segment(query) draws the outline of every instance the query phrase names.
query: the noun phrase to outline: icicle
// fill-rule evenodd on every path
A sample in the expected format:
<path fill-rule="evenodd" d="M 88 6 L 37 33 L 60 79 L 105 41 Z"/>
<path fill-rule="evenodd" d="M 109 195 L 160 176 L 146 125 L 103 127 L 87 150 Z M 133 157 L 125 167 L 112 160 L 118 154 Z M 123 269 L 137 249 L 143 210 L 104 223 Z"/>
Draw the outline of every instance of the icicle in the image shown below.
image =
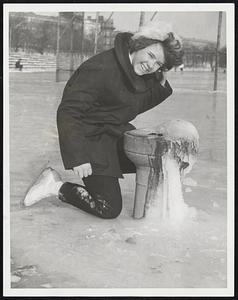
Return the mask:
<path fill-rule="evenodd" d="M 182 180 L 186 174 L 190 172 L 196 160 L 199 146 L 199 137 L 196 128 L 191 123 L 181 120 L 173 120 L 162 124 L 156 128 L 156 132 L 161 133 L 167 142 L 167 152 L 163 153 L 162 157 L 155 154 L 156 159 L 161 161 L 162 167 L 160 171 L 157 188 L 153 198 L 147 206 L 146 217 L 155 219 L 168 220 L 176 224 L 180 223 L 186 218 L 194 217 L 196 214 L 195 208 L 190 208 L 184 201 L 182 189 Z M 156 163 L 154 163 L 154 167 L 156 167 Z"/>

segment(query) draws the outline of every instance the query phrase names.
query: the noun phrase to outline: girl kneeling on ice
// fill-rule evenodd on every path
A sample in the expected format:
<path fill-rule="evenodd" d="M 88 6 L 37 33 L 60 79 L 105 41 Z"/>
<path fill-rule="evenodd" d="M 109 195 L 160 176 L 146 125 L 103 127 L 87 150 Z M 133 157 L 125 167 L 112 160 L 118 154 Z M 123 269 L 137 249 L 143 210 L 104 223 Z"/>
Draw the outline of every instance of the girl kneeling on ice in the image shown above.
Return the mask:
<path fill-rule="evenodd" d="M 45 169 L 35 183 L 28 191 L 24 200 L 24 205 L 29 206 L 51 195 L 56 195 L 61 200 L 77 207 L 89 213 L 102 218 L 115 218 L 120 214 L 122 207 L 122 197 L 118 178 L 122 178 L 124 173 L 135 173 L 136 169 L 134 164 L 127 159 L 123 149 L 123 136 L 124 132 L 135 128 L 129 122 L 138 115 L 154 107 L 159 104 L 172 94 L 172 90 L 166 78 L 166 72 L 172 68 L 181 65 L 183 53 L 180 39 L 172 30 L 169 24 L 159 22 L 151 22 L 142 27 L 135 34 L 127 33 L 120 33 L 116 36 L 114 48 L 103 52 L 92 57 L 80 65 L 66 84 L 61 102 L 57 112 L 57 122 L 60 148 L 63 162 L 66 170 L 70 169 L 83 180 L 85 186 L 68 182 L 63 183 L 59 174 L 51 168 Z"/>

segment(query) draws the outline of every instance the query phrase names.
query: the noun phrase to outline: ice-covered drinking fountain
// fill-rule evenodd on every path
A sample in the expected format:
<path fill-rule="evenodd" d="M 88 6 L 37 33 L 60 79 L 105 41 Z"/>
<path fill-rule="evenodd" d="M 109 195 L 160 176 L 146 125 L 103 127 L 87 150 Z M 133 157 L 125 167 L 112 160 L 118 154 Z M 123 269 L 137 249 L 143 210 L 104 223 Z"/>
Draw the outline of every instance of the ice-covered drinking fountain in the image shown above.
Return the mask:
<path fill-rule="evenodd" d="M 199 135 L 194 125 L 187 121 L 183 120 L 170 120 L 152 128 L 137 129 L 126 132 L 124 136 L 124 146 L 125 152 L 129 159 L 135 164 L 137 169 L 136 176 L 136 185 L 134 203 L 133 217 L 138 219 L 144 217 L 154 216 L 160 219 L 170 219 L 176 221 L 182 220 L 188 216 L 190 209 L 184 201 L 183 197 L 181 180 L 186 173 L 190 172 L 197 158 L 199 143 Z"/>

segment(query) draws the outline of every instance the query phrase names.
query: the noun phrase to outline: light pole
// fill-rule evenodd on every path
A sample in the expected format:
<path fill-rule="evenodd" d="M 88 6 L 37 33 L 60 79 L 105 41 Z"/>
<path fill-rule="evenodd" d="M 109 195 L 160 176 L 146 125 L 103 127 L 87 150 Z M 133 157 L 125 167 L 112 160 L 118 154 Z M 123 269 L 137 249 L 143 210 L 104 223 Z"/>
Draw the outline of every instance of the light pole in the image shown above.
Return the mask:
<path fill-rule="evenodd" d="M 73 12 L 73 16 L 70 21 L 70 77 L 73 73 L 74 69 L 74 56 L 73 58 L 74 50 L 74 20 L 75 16 Z"/>
<path fill-rule="evenodd" d="M 60 35 L 60 13 L 58 13 L 57 28 L 57 37 L 56 52 L 56 82 L 59 82 L 59 51 Z"/>
<path fill-rule="evenodd" d="M 152 21 L 156 15 L 157 14 L 157 10 L 156 13 L 155 11 L 150 20 L 151 21 Z"/>
<path fill-rule="evenodd" d="M 82 63 L 84 58 L 83 54 L 84 50 L 84 18 L 85 14 L 86 13 L 82 12 L 81 21 L 81 34 L 82 38 L 81 47 L 81 63 Z"/>
<path fill-rule="evenodd" d="M 97 52 L 97 46 L 98 32 L 98 28 L 99 14 L 100 13 L 96 12 L 96 20 L 95 29 L 95 33 L 94 48 L 94 54 L 98 53 Z"/>
<path fill-rule="evenodd" d="M 219 54 L 220 42 L 221 30 L 222 16 L 222 12 L 219 12 L 218 20 L 218 24 L 217 39 L 216 51 L 215 58 L 215 63 L 214 80 L 214 87 L 213 89 L 214 91 L 217 90 L 217 83 L 218 67 L 218 62 Z"/>
<path fill-rule="evenodd" d="M 143 25 L 145 21 L 145 12 L 141 12 L 140 15 L 140 19 L 139 26 L 143 26 Z"/>

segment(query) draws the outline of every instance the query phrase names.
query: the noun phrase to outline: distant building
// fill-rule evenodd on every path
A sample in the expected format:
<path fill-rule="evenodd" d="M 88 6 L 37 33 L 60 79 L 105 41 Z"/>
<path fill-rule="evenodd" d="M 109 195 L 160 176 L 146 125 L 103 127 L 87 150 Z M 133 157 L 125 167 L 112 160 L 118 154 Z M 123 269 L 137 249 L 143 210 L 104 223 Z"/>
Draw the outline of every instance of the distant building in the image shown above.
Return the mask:
<path fill-rule="evenodd" d="M 215 42 L 210 41 L 201 39 L 191 38 L 182 38 L 183 44 L 186 48 L 187 45 L 191 46 L 191 45 L 197 48 L 202 49 L 207 46 L 211 47 L 215 47 Z"/>
<path fill-rule="evenodd" d="M 42 15 L 38 15 L 32 12 L 10 12 L 10 17 L 15 18 L 24 18 L 26 21 L 30 22 L 43 23 L 41 22 L 47 21 L 53 23 L 57 23 L 57 17 L 51 16 Z"/>
<path fill-rule="evenodd" d="M 183 38 L 184 60 L 184 64 L 185 68 L 208 69 L 212 70 L 214 69 L 215 59 L 215 52 L 216 46 L 215 42 L 213 42 L 205 40 L 192 38 Z"/>
<path fill-rule="evenodd" d="M 114 30 L 113 19 L 105 20 L 103 16 L 99 16 L 98 21 L 98 36 L 102 41 L 104 50 L 109 49 L 113 47 L 114 43 L 114 33 L 113 35 Z M 93 34 L 94 35 L 96 28 L 96 19 L 94 19 L 90 16 L 88 16 L 84 21 L 84 34 L 87 35 Z"/>
<path fill-rule="evenodd" d="M 11 12 L 10 15 L 10 46 L 16 48 L 15 44 L 19 45 L 18 48 L 22 48 L 24 50 L 31 46 L 32 42 L 28 42 L 29 38 L 25 43 L 24 39 L 26 39 L 26 35 L 22 34 L 23 37 L 21 41 L 18 40 L 19 33 L 28 30 L 34 34 L 33 32 L 38 30 L 38 25 L 49 22 L 50 27 L 53 31 L 57 31 L 58 16 L 53 16 L 39 15 L 35 13 L 31 12 Z M 106 20 L 104 17 L 99 15 L 98 22 L 98 41 L 100 45 L 101 50 L 112 48 L 114 44 L 114 36 L 113 32 L 114 30 L 113 19 Z M 82 23 L 83 12 L 76 13 L 74 12 L 60 12 L 60 24 L 67 28 L 70 21 L 74 16 L 74 29 L 80 31 Z M 88 36 L 94 42 L 94 37 L 96 26 L 96 19 L 89 16 L 84 20 L 84 35 Z M 56 33 L 51 35 L 53 40 L 55 39 Z M 64 28 L 61 32 L 65 32 Z M 65 30 L 67 31 L 71 29 L 70 28 Z"/>

